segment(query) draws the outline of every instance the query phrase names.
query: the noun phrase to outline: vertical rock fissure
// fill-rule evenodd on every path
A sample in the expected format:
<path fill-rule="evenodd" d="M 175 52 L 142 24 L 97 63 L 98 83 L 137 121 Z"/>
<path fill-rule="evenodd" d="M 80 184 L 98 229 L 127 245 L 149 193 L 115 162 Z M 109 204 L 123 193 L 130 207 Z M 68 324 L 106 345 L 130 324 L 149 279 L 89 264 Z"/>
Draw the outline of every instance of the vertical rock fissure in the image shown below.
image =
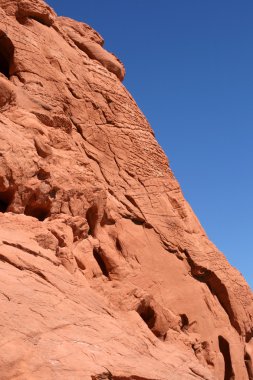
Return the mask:
<path fill-rule="evenodd" d="M 235 378 L 234 372 L 232 367 L 232 363 L 231 359 L 230 350 L 229 344 L 226 339 L 225 339 L 221 336 L 218 337 L 219 344 L 219 348 L 224 358 L 225 367 L 224 380 L 234 380 Z"/>
<path fill-rule="evenodd" d="M 8 210 L 8 209 L 13 199 L 13 192 L 10 188 L 9 190 L 2 192 L 0 192 L 0 212 L 4 213 L 9 211 Z"/>
<path fill-rule="evenodd" d="M 181 330 L 183 331 L 187 331 L 187 330 L 189 327 L 189 320 L 186 314 L 180 314 L 181 322 Z"/>
<path fill-rule="evenodd" d="M 249 380 L 253 380 L 253 372 L 251 359 L 249 354 L 246 352 L 244 356 L 245 365 L 247 370 Z"/>
<path fill-rule="evenodd" d="M 96 205 L 93 205 L 87 210 L 86 215 L 87 222 L 89 226 L 89 231 L 88 233 L 93 236 L 95 235 L 95 230 L 97 225 L 98 219 L 98 209 Z"/>
<path fill-rule="evenodd" d="M 9 79 L 10 75 L 10 67 L 13 59 L 14 51 L 14 47 L 11 41 L 4 32 L 0 30 L 0 72 L 4 75 Z"/>
<path fill-rule="evenodd" d="M 99 249 L 95 248 L 93 250 L 93 255 L 99 266 L 102 272 L 105 277 L 109 278 L 109 272 L 103 259 L 101 253 Z"/>

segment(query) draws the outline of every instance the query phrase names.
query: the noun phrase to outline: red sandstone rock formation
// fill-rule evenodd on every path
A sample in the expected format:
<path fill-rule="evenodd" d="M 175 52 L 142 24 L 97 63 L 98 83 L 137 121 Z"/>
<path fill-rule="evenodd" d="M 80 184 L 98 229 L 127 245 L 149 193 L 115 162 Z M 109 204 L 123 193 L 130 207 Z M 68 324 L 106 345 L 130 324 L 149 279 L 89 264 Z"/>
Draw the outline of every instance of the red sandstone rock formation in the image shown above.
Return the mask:
<path fill-rule="evenodd" d="M 152 380 L 188 380 L 192 379 L 248 380 L 253 378 L 253 314 L 252 293 L 242 277 L 209 240 L 187 202 L 147 121 L 121 82 L 125 73 L 122 63 L 102 48 L 103 38 L 87 25 L 58 16 L 42 0 L 0 0 L 0 212 L 0 288 L 1 342 L 0 365 L 1 380 L 13 379 Z"/>

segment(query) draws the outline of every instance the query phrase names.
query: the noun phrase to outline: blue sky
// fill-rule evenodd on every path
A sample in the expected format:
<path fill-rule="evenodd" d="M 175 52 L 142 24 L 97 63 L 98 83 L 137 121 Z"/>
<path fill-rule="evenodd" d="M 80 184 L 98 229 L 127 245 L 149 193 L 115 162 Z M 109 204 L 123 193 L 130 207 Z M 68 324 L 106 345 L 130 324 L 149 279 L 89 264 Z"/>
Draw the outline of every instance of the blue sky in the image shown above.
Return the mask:
<path fill-rule="evenodd" d="M 227 257 L 231 264 L 238 268 L 253 288 L 253 199 L 253 178 L 252 173 L 253 157 L 253 0 L 215 0 L 211 1 L 195 0 L 129 0 L 125 1 L 113 0 L 49 0 L 48 2 L 58 14 L 68 16 L 90 24 L 105 38 L 105 48 L 113 52 L 124 62 L 127 72 L 124 84 L 134 97 L 154 129 L 156 137 L 169 158 L 171 166 L 183 190 L 184 194 L 196 213 L 210 238 Z"/>

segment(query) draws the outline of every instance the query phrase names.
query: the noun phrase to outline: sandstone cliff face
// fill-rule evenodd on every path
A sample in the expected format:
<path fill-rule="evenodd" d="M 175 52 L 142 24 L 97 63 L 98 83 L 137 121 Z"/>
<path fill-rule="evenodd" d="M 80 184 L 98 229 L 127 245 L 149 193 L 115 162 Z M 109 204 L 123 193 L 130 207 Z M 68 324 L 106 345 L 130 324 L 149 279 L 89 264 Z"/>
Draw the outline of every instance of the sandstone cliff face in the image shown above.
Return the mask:
<path fill-rule="evenodd" d="M 151 128 L 122 83 L 125 73 L 123 64 L 112 54 L 104 50 L 102 37 L 87 25 L 57 15 L 41 0 L 0 0 L 0 270 L 0 286 L 1 342 L 0 365 L 1 379 L 118 379 L 183 380 L 189 379 L 248 380 L 253 378 L 253 300 L 251 291 L 238 271 L 230 266 L 225 258 L 209 240 L 184 197 L 163 153 L 155 139 Z"/>

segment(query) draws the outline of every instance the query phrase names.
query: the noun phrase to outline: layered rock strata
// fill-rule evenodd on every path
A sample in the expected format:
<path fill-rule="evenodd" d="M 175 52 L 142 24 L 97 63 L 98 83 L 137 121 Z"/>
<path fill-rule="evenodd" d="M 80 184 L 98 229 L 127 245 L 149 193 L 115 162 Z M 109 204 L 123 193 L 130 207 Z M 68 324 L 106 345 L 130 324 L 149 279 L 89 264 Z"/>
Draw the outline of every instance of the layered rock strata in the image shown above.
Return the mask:
<path fill-rule="evenodd" d="M 41 0 L 0 0 L 0 274 L 0 295 L 1 335 L 0 371 L 2 380 L 12 379 L 167 380 L 213 379 L 222 380 L 253 380 L 253 299 L 251 291 L 243 278 L 209 240 L 187 202 L 147 121 L 121 82 L 125 74 L 124 66 L 114 55 L 104 50 L 102 37 L 86 24 L 57 16 L 53 10 Z"/>

